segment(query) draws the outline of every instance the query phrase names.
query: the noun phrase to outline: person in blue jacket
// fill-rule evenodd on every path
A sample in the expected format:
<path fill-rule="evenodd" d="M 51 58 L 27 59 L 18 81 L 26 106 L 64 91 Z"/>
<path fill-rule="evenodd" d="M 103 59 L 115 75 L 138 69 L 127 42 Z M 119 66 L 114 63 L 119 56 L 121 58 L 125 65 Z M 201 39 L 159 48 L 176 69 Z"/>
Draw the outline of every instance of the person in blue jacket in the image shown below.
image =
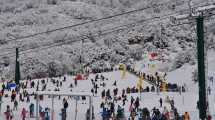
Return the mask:
<path fill-rule="evenodd" d="M 34 104 L 32 102 L 29 107 L 30 113 L 30 117 L 31 119 L 34 115 Z"/>
<path fill-rule="evenodd" d="M 50 108 L 45 108 L 45 117 L 44 115 L 45 119 L 46 120 L 50 120 L 49 109 Z"/>
<path fill-rule="evenodd" d="M 102 115 L 102 120 L 107 120 L 108 118 L 109 113 L 108 112 L 107 108 L 103 108 Z"/>

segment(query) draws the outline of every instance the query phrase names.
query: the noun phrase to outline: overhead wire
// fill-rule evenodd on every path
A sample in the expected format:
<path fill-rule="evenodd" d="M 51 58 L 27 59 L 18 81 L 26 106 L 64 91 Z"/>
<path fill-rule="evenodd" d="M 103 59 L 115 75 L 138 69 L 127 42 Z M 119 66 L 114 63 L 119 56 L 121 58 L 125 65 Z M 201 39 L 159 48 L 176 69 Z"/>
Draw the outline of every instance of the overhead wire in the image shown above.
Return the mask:
<path fill-rule="evenodd" d="M 66 44 L 76 42 L 81 40 L 75 40 L 73 41 L 67 41 L 67 43 L 56 44 L 56 45 L 46 47 L 42 48 L 39 49 L 39 51 L 47 49 L 58 46 L 65 45 Z M 181 24 L 173 25 L 166 28 L 181 26 L 182 25 L 189 25 L 187 24 L 196 23 L 194 22 L 188 22 L 184 23 L 179 23 Z M 115 31 L 117 30 L 115 30 L 113 31 L 109 31 L 107 32 L 102 34 L 101 36 L 104 35 L 111 33 Z M 28 53 L 37 52 L 35 51 L 29 51 L 24 53 L 23 53 L 20 55 Z M 94 37 L 96 37 L 95 35 Z M 25 60 L 24 58 L 23 60 Z"/>
<path fill-rule="evenodd" d="M 24 39 L 34 37 L 40 35 L 49 33 L 57 31 L 66 29 L 75 27 L 91 23 L 100 21 L 105 20 L 112 18 L 117 17 L 128 14 L 130 14 L 145 10 L 152 8 L 155 8 L 165 4 L 171 3 L 171 1 L 169 1 L 167 2 L 158 4 L 150 6 L 149 6 L 142 8 L 129 11 L 113 15 L 97 19 L 84 22 L 73 25 L 63 27 L 54 29 L 41 32 L 36 33 L 29 35 L 16 38 L 16 37 L 11 34 L 13 38 L 14 39 L 7 40 L 7 42 L 17 41 L 21 39 Z M 11 49 L 15 49 L 13 48 L 3 48 L 6 49 L 10 50 Z M 185 1 L 187 0 L 183 0 Z"/>
<path fill-rule="evenodd" d="M 87 24 L 97 22 L 104 20 L 121 16 L 134 13 L 145 10 L 158 7 L 165 4 L 171 3 L 171 1 L 167 1 L 169 2 L 165 2 L 160 4 L 149 6 L 147 6 L 143 8 L 133 10 L 117 14 L 108 16 L 106 17 L 96 19 L 80 23 L 72 25 L 62 27 L 54 29 L 41 32 L 36 33 L 29 35 L 16 38 L 8 40 L 7 41 L 7 42 L 20 40 L 21 39 L 29 38 L 40 35 L 49 33 L 57 31 L 71 28 L 84 25 Z"/>
<path fill-rule="evenodd" d="M 105 33 L 101 34 L 102 35 L 111 34 L 109 33 L 115 32 L 120 30 L 124 30 L 122 29 L 124 28 L 118 29 L 115 28 L 125 27 L 141 22 L 145 22 L 150 20 L 152 22 L 151 20 L 157 19 L 161 20 L 162 19 L 167 19 L 167 16 L 173 15 L 179 12 L 180 12 L 182 11 L 178 11 L 170 14 L 165 15 L 161 18 L 162 17 L 154 17 L 142 20 L 128 24 L 122 25 L 109 29 L 102 31 Z M 44 48 L 40 48 L 40 50 L 48 49 L 54 47 L 59 46 L 70 43 L 71 42 L 76 42 L 81 40 L 78 40 L 77 38 L 86 39 L 88 34 L 86 35 L 76 36 L 76 37 L 77 40 L 69 41 L 63 41 L 63 42 L 59 44 L 60 43 L 48 43 L 42 46 L 42 47 L 46 46 L 48 46 Z M 29 48 L 31 49 L 27 49 L 20 52 L 22 52 L 31 50 L 38 49 L 36 48 Z M 3 56 L 9 55 L 14 53 L 7 53 L 9 54 L 0 55 L 0 57 Z M 93 34 L 97 34 L 96 36 L 93 37 L 99 36 L 98 35 L 98 31 L 97 31 Z M 191 24 L 189 23 L 183 23 L 186 24 Z M 108 31 L 109 32 L 106 32 L 106 33 L 103 31 Z M 25 54 L 26 53 L 30 53 L 28 52 L 23 53 Z M 84 36 L 86 37 L 85 38 L 82 37 Z M 179 25 L 174 25 L 177 26 Z M 117 29 L 115 30 L 112 29 Z M 113 31 L 109 31 L 110 30 L 111 30 Z M 181 25 L 183 25 L 182 23 Z M 71 39 L 70 37 L 69 39 Z M 29 51 L 31 52 L 33 51 Z"/>
<path fill-rule="evenodd" d="M 7 40 L 7 42 L 21 40 L 19 39 L 23 39 L 38 36 L 36 35 L 40 35 L 53 32 L 66 29 L 79 26 L 84 25 L 86 24 L 100 21 L 105 20 L 116 17 L 128 14 L 134 13 L 140 11 L 141 11 L 152 8 L 154 9 L 155 8 L 165 4 L 171 3 L 173 2 L 169 1 L 168 2 L 157 4 L 150 6 L 149 6 L 142 8 L 138 9 L 125 12 L 114 15 L 113 15 L 106 17 L 93 20 L 84 22 L 82 23 L 80 23 L 73 25 L 63 27 L 54 29 L 41 32 L 32 34 L 30 35 L 19 37 L 17 38 L 11 34 L 13 37 L 13 39 Z M 198 4 L 194 4 L 197 5 L 202 4 L 200 3 L 196 3 Z M 5 48 L 8 49 L 14 49 L 12 48 Z M 183 0 L 185 1 L 187 0 Z"/>
<path fill-rule="evenodd" d="M 36 33 L 29 35 L 24 36 L 16 38 L 14 35 L 10 34 L 10 35 L 14 38 L 6 41 L 7 42 L 17 41 L 19 40 L 34 37 L 40 35 L 49 33 L 57 31 L 71 28 L 84 25 L 87 24 L 100 21 L 105 20 L 112 18 L 117 17 L 128 14 L 130 14 L 145 10 L 158 7 L 165 4 L 171 3 L 171 1 L 169 1 L 167 2 L 158 4 L 150 6 L 149 6 L 142 8 L 129 11 L 113 15 L 97 19 L 84 22 L 68 26 L 66 26 L 59 28 L 54 29 L 41 32 Z M 3 49 L 7 49 L 10 50 L 15 48 L 5 48 Z M 187 0 L 183 0 L 185 1 Z"/>
<path fill-rule="evenodd" d="M 134 10 L 133 10 L 126 12 L 110 16 L 102 18 L 89 21 L 73 25 L 59 28 L 51 30 L 46 31 L 33 34 L 25 36 L 19 37 L 20 38 L 15 38 L 15 37 L 14 35 L 14 39 L 7 40 L 7 42 L 14 41 L 16 41 L 22 39 L 24 40 L 25 38 L 29 38 L 39 35 L 47 33 L 49 33 L 57 31 L 66 29 L 79 26 L 84 25 L 90 23 L 96 22 L 98 21 L 105 20 L 116 17 L 128 14 L 134 13 L 140 11 L 147 10 L 145 9 L 155 8 L 168 3 L 172 3 L 170 1 L 168 2 L 162 3 L 157 5 L 147 6 L 147 7 Z M 200 5 L 202 6 L 198 6 L 196 7 L 201 7 L 205 5 Z M 200 4 L 195 4 L 198 5 L 203 3 L 198 3 Z M 11 48 L 9 49 L 13 49 L 15 48 Z"/>

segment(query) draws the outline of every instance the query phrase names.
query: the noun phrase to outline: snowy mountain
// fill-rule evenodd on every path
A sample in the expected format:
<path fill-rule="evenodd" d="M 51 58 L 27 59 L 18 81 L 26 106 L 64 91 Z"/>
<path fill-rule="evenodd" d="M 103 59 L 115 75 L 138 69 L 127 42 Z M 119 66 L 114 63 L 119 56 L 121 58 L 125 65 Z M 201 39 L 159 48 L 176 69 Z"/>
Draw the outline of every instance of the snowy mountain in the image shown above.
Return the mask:
<path fill-rule="evenodd" d="M 118 26 L 127 24 L 153 17 L 163 16 L 181 10 L 182 12 L 177 14 L 187 13 L 188 5 L 188 0 L 164 0 L 160 1 L 152 0 L 30 0 L 0 0 L 0 48 L 1 52 L 0 57 L 0 72 L 1 76 L 8 79 L 12 79 L 14 75 L 15 64 L 15 48 L 19 47 L 22 52 L 20 54 L 20 58 L 22 77 L 25 78 L 28 74 L 34 78 L 48 76 L 50 72 L 54 70 L 56 75 L 60 75 L 73 72 L 78 70 L 80 66 L 79 62 L 82 55 L 81 60 L 85 65 L 88 64 L 91 66 L 113 66 L 122 62 L 128 62 L 131 58 L 137 61 L 141 61 L 143 59 L 141 55 L 147 51 L 154 51 L 158 52 L 164 56 L 169 66 L 166 70 L 169 71 L 174 70 L 180 67 L 185 63 L 189 63 L 190 65 L 194 65 L 196 60 L 195 52 L 196 42 L 196 38 L 195 29 L 189 25 L 183 25 L 175 27 L 169 27 L 171 23 L 169 18 L 155 21 L 149 21 L 136 23 L 134 27 L 129 26 L 129 27 L 121 31 L 115 31 L 107 34 L 103 34 L 104 30 L 108 30 Z M 45 32 L 54 29 L 77 24 L 113 15 L 132 10 L 143 8 L 150 6 L 155 6 L 148 9 L 134 13 L 83 25 L 62 30 L 39 35 L 33 37 L 22 39 L 15 41 L 14 39 L 24 36 L 40 32 Z M 210 49 L 215 48 L 215 42 L 214 38 L 215 30 L 215 20 L 206 21 L 207 30 L 206 36 L 206 47 Z M 207 5 L 207 2 L 203 0 L 195 0 L 192 6 L 203 5 Z M 129 40 L 139 42 L 134 44 L 129 44 Z M 48 49 L 43 49 L 46 47 L 51 47 Z M 159 27 L 161 23 L 163 27 Z M 81 43 L 83 39 L 83 44 Z"/>

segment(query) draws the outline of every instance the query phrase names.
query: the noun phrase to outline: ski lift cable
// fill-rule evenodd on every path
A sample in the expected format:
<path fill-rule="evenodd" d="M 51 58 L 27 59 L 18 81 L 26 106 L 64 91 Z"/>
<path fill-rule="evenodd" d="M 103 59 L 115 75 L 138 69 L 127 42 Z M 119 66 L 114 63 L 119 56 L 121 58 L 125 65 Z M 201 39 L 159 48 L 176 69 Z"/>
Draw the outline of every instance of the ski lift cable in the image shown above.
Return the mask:
<path fill-rule="evenodd" d="M 64 27 L 51 30 L 50 30 L 43 32 L 37 33 L 30 35 L 24 36 L 17 38 L 16 37 L 12 39 L 8 40 L 7 41 L 7 42 L 20 40 L 21 39 L 29 38 L 33 37 L 47 33 L 49 33 L 57 31 L 66 29 L 75 27 L 83 25 L 90 23 L 99 21 L 104 20 L 111 18 L 112 18 L 128 14 L 144 10 L 156 7 L 158 7 L 164 4 L 169 3 L 171 2 L 165 2 L 167 3 L 163 3 L 156 6 L 147 7 L 140 9 L 135 10 L 126 12 L 119 14 L 114 15 L 103 18 L 98 19 L 85 22 L 69 26 Z M 185 11 L 187 10 L 185 9 L 186 10 L 175 11 L 178 13 Z M 194 8 L 205 6 L 206 5 L 201 5 L 199 6 L 195 6 Z M 11 48 L 9 49 L 15 49 L 13 48 L 15 47 Z M 197 4 L 198 5 L 201 3 Z M 8 49 L 10 48 L 5 48 Z M 171 15 L 173 15 L 172 13 Z"/>
<path fill-rule="evenodd" d="M 133 10 L 121 13 L 114 15 L 109 16 L 97 19 L 84 22 L 73 25 L 63 27 L 54 29 L 41 32 L 36 33 L 29 35 L 16 38 L 8 40 L 7 41 L 7 42 L 16 41 L 22 39 L 24 39 L 34 37 L 40 35 L 49 33 L 61 30 L 72 28 L 79 26 L 82 26 L 83 25 L 92 23 L 97 22 L 104 20 L 105 20 L 121 16 L 130 14 L 142 11 L 153 8 L 156 8 L 166 4 L 171 3 L 171 1 L 166 2 L 162 3 L 161 3 L 157 5 L 148 6 L 143 8 Z M 200 4 L 199 2 L 198 5 Z M 201 7 L 200 5 L 199 7 Z"/>
<path fill-rule="evenodd" d="M 47 49 L 58 46 L 61 46 L 65 44 L 69 44 L 68 43 L 80 41 L 79 39 L 82 38 L 82 39 L 86 39 L 87 38 L 86 36 L 88 35 L 83 35 L 79 36 L 76 36 L 76 39 L 79 38 L 78 40 L 74 40 L 72 41 L 70 40 L 71 38 L 68 39 L 71 41 L 62 41 L 62 44 L 61 42 L 55 43 L 47 43 L 41 47 L 47 46 L 48 47 L 42 48 L 39 50 Z M 118 26 L 117 27 L 106 30 L 103 31 L 107 31 L 109 32 L 104 33 L 106 32 L 103 33 L 98 35 L 97 32 L 94 34 L 97 34 L 93 37 L 106 35 L 120 30 L 123 30 L 123 28 L 118 29 L 115 28 L 123 27 L 131 25 L 135 24 L 134 23 L 130 23 L 132 24 L 129 24 Z M 146 19 L 135 22 L 135 23 L 140 22 L 145 22 L 150 21 L 156 19 L 158 19 L 158 17 L 154 17 L 152 18 Z M 20 51 L 22 52 L 29 53 L 29 52 L 26 52 L 24 51 L 35 50 L 39 49 L 37 48 L 39 47 L 34 48 L 36 47 L 28 49 Z M 186 24 L 190 24 L 193 22 L 189 22 L 187 23 L 183 23 L 169 26 L 172 27 L 178 26 Z M 14 55 L 13 56 L 14 52 L 12 53 L 8 53 L 0 55 L 0 57 L 6 56 L 9 55 L 13 55 L 9 57 L 15 56 Z M 168 19 L 167 16 L 171 15 L 169 14 L 167 15 L 166 15 L 161 18 L 159 17 L 160 19 L 158 20 L 164 19 Z M 117 30 L 114 30 L 112 29 L 116 29 Z M 32 52 L 30 51 L 30 52 L 30 54 Z M 109 31 L 110 30 L 111 30 L 113 31 Z"/>
<path fill-rule="evenodd" d="M 21 54 L 24 54 L 34 52 L 38 52 L 38 51 L 47 49 L 54 47 L 61 46 L 65 44 L 76 42 L 81 40 L 75 40 L 73 41 L 66 41 L 59 44 L 60 43 L 56 43 L 50 46 L 47 46 L 48 45 L 50 45 L 50 43 L 46 44 L 46 46 L 48 47 L 40 48 L 38 49 L 40 50 L 37 50 L 37 48 L 25 50 L 20 52 L 28 51 L 24 53 Z M 187 22 L 189 23 L 184 23 L 172 26 L 169 27 L 172 27 L 181 26 L 182 25 L 189 24 L 192 22 Z M 118 31 L 118 28 L 117 30 L 109 31 L 105 33 L 101 34 L 104 35 L 106 35 L 110 33 L 112 33 L 116 31 Z M 4 55 L 0 55 L 0 57 L 2 56 L 6 56 Z M 30 50 L 34 50 L 35 51 L 30 51 Z M 80 37 L 82 36 L 78 36 L 76 37 Z"/>
<path fill-rule="evenodd" d="M 72 41 L 66 41 L 66 43 L 57 44 L 50 46 L 46 46 L 48 47 L 41 48 L 38 50 L 33 49 L 36 51 L 28 51 L 24 53 L 20 53 L 23 54 L 29 53 L 36 52 L 44 50 L 54 47 L 56 47 L 61 46 L 66 44 L 76 42 L 81 40 L 74 40 Z M 183 25 L 185 25 L 190 24 L 195 22 L 189 22 L 187 23 L 183 23 L 176 25 L 170 26 L 167 28 L 175 27 Z M 115 30 L 113 31 L 107 31 L 109 32 L 102 34 L 105 35 L 109 33 L 113 33 L 112 32 L 117 31 Z M 23 60 L 29 60 L 27 59 L 20 59 Z"/>
<path fill-rule="evenodd" d="M 171 1 L 167 1 L 169 2 L 166 2 L 156 5 L 149 6 L 138 9 L 133 10 L 117 14 L 101 18 L 88 21 L 72 25 L 58 28 L 54 29 L 41 32 L 36 33 L 29 35 L 16 38 L 8 40 L 8 42 L 12 41 L 16 41 L 22 39 L 34 37 L 40 35 L 49 33 L 61 30 L 68 29 L 80 26 L 87 24 L 88 24 L 101 21 L 117 17 L 130 14 L 142 11 L 153 8 L 158 7 L 159 7 L 166 4 L 171 3 Z"/>

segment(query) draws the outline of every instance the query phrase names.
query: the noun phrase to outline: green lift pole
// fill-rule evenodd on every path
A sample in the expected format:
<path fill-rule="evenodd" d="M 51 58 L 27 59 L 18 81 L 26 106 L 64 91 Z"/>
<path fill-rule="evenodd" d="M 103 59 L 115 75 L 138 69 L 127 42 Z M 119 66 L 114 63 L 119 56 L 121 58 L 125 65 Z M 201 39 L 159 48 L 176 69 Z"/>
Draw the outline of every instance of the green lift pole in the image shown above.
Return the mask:
<path fill-rule="evenodd" d="M 198 38 L 197 43 L 197 47 L 198 63 L 198 74 L 199 90 L 199 116 L 201 120 L 206 120 L 206 113 L 207 109 L 206 98 L 205 75 L 205 71 L 204 54 L 204 18 L 202 16 L 198 16 L 200 17 L 196 18 L 197 24 L 197 36 Z"/>
<path fill-rule="evenodd" d="M 20 70 L 19 57 L 19 52 L 17 47 L 16 50 L 16 59 L 15 72 L 15 82 L 18 86 L 19 85 L 20 77 Z"/>

